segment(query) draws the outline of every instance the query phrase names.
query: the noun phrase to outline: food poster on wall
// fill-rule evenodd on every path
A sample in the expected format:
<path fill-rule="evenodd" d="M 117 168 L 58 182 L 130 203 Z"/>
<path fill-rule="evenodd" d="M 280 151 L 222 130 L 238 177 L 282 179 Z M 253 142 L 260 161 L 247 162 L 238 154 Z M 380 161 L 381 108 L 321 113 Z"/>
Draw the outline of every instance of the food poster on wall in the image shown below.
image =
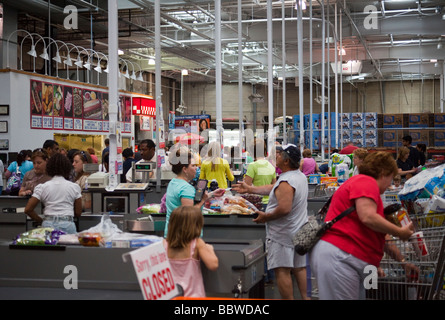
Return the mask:
<path fill-rule="evenodd" d="M 100 97 L 98 92 L 89 90 L 83 90 L 83 129 L 86 131 L 102 131 L 102 105 Z"/>
<path fill-rule="evenodd" d="M 73 111 L 74 117 L 73 130 L 82 130 L 83 128 L 83 124 L 82 120 L 83 114 L 83 106 L 82 89 L 78 88 L 73 88 Z"/>
<path fill-rule="evenodd" d="M 53 102 L 54 129 L 59 130 L 63 130 L 64 128 L 64 117 L 63 119 L 64 106 L 63 108 L 64 103 L 63 86 L 59 85 L 54 85 L 53 87 L 54 91 L 53 94 L 54 104 Z"/>
<path fill-rule="evenodd" d="M 49 83 L 42 83 L 42 105 L 43 109 L 42 128 L 47 129 L 52 129 L 53 127 L 53 85 Z"/>
<path fill-rule="evenodd" d="M 31 101 L 31 128 L 42 128 L 42 114 L 43 110 L 41 99 L 42 95 L 42 82 L 33 80 L 31 80 L 31 95 L 30 93 L 31 98 L 30 103 Z"/>
<path fill-rule="evenodd" d="M 74 126 L 73 113 L 73 88 L 69 86 L 64 86 L 63 90 L 64 96 L 64 106 L 63 110 L 64 120 L 64 129 L 67 130 L 73 130 Z"/>
<path fill-rule="evenodd" d="M 109 102 L 108 93 L 102 92 L 100 93 L 100 97 L 102 108 L 102 119 L 105 121 L 109 121 Z"/>
<path fill-rule="evenodd" d="M 30 127 L 33 129 L 43 129 L 66 130 L 109 132 L 109 94 L 106 92 L 48 83 L 31 79 L 30 84 L 30 98 L 31 116 Z M 120 125 L 122 132 L 131 132 L 131 97 L 127 96 L 120 96 L 118 116 L 122 124 Z"/>
<path fill-rule="evenodd" d="M 131 132 L 131 98 L 126 96 L 119 96 L 118 117 L 118 121 L 122 122 L 121 128 L 122 132 Z"/>
<path fill-rule="evenodd" d="M 101 101 L 102 109 L 102 119 L 104 120 L 102 124 L 102 131 L 104 131 L 108 132 L 109 130 L 109 102 L 108 93 L 104 92 L 100 92 L 99 95 Z"/>

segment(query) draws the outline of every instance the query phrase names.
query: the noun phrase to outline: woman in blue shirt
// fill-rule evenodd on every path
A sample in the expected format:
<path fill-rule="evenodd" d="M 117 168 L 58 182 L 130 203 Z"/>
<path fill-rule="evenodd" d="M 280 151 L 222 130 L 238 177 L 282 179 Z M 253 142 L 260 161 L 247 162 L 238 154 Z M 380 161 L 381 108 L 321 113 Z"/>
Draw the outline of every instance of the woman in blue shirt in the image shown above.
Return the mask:
<path fill-rule="evenodd" d="M 27 172 L 33 169 L 33 164 L 30 160 L 26 160 L 27 156 L 27 150 L 22 150 L 18 153 L 17 157 L 17 161 L 12 162 L 9 166 L 5 172 L 5 177 L 6 181 L 9 179 L 12 174 L 12 173 L 17 172 L 17 167 L 20 174 L 20 178 L 22 183 L 23 182 L 23 178 L 26 173 Z M 10 194 L 13 195 L 18 195 L 18 189 L 16 194 Z"/>
<path fill-rule="evenodd" d="M 166 206 L 167 210 L 165 230 L 164 236 L 166 237 L 168 230 L 168 224 L 171 212 L 176 208 L 180 206 L 194 206 L 201 208 L 202 206 L 209 197 L 218 197 L 224 194 L 225 190 L 221 189 L 216 190 L 209 195 L 206 191 L 200 202 L 195 204 L 194 201 L 196 189 L 188 182 L 195 178 L 197 167 L 197 161 L 193 161 L 193 156 L 189 149 L 185 147 L 182 147 L 175 151 L 172 151 L 169 157 L 169 160 L 172 166 L 172 170 L 177 176 L 169 182 L 166 193 Z"/>

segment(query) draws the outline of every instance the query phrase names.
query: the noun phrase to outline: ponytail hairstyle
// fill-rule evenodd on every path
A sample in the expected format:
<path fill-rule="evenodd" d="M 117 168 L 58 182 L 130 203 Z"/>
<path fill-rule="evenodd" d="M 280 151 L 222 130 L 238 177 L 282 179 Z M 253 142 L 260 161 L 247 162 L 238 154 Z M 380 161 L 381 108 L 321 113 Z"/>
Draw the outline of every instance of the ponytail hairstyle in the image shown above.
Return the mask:
<path fill-rule="evenodd" d="M 17 165 L 19 168 L 26 159 L 27 155 L 27 150 L 22 150 L 18 153 L 17 158 Z"/>

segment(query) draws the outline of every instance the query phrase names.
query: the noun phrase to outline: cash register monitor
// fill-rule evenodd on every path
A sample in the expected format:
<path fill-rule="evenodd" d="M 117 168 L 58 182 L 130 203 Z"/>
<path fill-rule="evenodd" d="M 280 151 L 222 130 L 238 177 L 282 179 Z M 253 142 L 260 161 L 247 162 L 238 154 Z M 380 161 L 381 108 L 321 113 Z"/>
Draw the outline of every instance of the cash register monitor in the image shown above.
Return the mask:
<path fill-rule="evenodd" d="M 152 172 L 154 168 L 155 163 L 153 162 L 143 162 L 139 163 L 135 163 L 135 170 L 138 172 Z"/>
<path fill-rule="evenodd" d="M 104 199 L 104 203 L 103 210 L 106 212 L 110 212 L 123 214 L 127 214 L 128 212 L 128 198 L 125 196 L 105 196 Z"/>

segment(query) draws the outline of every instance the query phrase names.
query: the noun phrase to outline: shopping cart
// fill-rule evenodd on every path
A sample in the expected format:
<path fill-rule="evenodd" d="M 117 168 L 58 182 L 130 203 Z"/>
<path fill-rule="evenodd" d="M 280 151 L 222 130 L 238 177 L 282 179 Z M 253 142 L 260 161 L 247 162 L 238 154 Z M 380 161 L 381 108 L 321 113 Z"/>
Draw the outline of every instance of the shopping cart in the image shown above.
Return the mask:
<path fill-rule="evenodd" d="M 417 231 L 423 232 L 423 239 L 425 246 L 424 250 L 419 249 L 418 245 L 414 240 L 406 241 L 402 241 L 397 238 L 387 239 L 385 247 L 385 254 L 381 262 L 380 266 L 382 274 L 379 275 L 377 289 L 373 289 L 367 290 L 367 299 L 390 300 L 440 300 L 445 299 L 444 271 L 445 267 L 445 214 L 421 214 L 417 215 L 409 215 Z M 397 262 L 403 257 L 404 262 Z"/>

